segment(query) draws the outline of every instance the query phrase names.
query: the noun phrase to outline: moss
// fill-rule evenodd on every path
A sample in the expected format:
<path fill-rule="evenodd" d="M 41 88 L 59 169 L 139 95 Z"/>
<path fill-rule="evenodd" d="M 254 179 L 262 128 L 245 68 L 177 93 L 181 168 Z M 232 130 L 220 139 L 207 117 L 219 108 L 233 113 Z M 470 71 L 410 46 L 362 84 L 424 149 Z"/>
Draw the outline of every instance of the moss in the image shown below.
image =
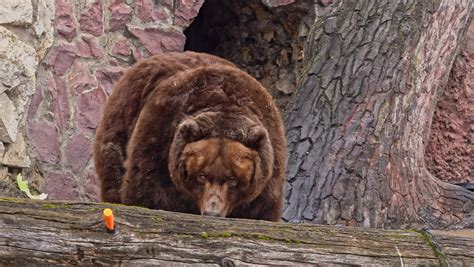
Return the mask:
<path fill-rule="evenodd" d="M 0 197 L 0 201 L 10 202 L 17 203 L 25 203 L 24 199 L 20 198 L 10 197 Z"/>
<path fill-rule="evenodd" d="M 49 203 L 47 203 L 42 205 L 44 206 L 42 207 L 47 208 L 59 208 L 62 206 Z"/>
<path fill-rule="evenodd" d="M 445 267 L 450 266 L 448 262 L 447 261 L 446 255 L 442 252 L 441 247 L 434 241 L 432 235 L 428 232 L 423 230 L 417 231 L 419 230 L 414 230 L 414 232 L 418 233 L 426 242 L 432 249 L 435 255 L 438 259 L 441 267 Z"/>
<path fill-rule="evenodd" d="M 206 239 L 209 238 L 209 234 L 206 232 L 201 232 L 200 235 L 201 237 Z"/>
<path fill-rule="evenodd" d="M 101 210 L 101 209 L 96 207 L 92 207 L 88 209 L 87 210 L 87 211 L 94 212 L 102 211 Z"/>
<path fill-rule="evenodd" d="M 222 237 L 227 238 L 232 237 L 233 233 L 229 232 L 223 232 L 219 234 L 219 237 Z"/>
<path fill-rule="evenodd" d="M 161 217 L 159 216 L 153 216 L 151 219 L 156 222 L 161 222 L 165 220 Z"/>
<path fill-rule="evenodd" d="M 258 234 L 256 235 L 257 239 L 264 240 L 270 240 L 271 238 L 267 236 L 260 234 Z"/>

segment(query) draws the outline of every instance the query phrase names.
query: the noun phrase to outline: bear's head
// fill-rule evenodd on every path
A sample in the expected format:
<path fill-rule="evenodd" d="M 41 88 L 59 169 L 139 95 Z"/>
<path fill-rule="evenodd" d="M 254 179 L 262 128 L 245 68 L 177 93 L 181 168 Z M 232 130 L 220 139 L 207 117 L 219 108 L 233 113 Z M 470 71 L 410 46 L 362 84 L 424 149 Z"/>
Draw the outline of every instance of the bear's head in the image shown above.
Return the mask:
<path fill-rule="evenodd" d="M 242 120 L 234 119 L 235 131 L 230 127 L 226 127 L 224 132 L 216 130 L 222 127 L 223 120 L 215 120 L 217 114 L 204 114 L 204 115 L 183 120 L 179 125 L 175 133 L 169 156 L 169 169 L 172 180 L 178 190 L 192 198 L 202 215 L 226 217 L 235 207 L 249 203 L 261 194 L 273 172 L 272 168 L 274 158 L 273 151 L 267 130 L 262 126 L 246 119 Z"/>

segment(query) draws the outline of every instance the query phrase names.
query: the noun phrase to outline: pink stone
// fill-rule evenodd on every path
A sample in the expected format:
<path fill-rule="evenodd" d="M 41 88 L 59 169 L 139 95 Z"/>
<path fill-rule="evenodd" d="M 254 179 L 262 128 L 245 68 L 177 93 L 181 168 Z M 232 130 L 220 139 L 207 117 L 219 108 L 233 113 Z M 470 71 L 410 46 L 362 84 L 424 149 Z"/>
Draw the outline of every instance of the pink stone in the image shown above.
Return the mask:
<path fill-rule="evenodd" d="M 85 175 L 84 174 L 85 179 L 84 188 L 85 194 L 85 198 L 89 201 L 95 202 L 99 202 L 100 200 L 100 183 L 98 178 L 94 171 L 87 171 Z"/>
<path fill-rule="evenodd" d="M 109 22 L 109 31 L 114 32 L 112 31 L 117 31 L 125 29 L 126 23 L 130 21 L 132 16 L 132 11 L 133 11 L 131 7 L 123 3 L 113 3 L 108 7 L 111 13 L 110 19 Z"/>
<path fill-rule="evenodd" d="M 87 9 L 81 13 L 79 21 L 81 31 L 89 33 L 95 36 L 100 36 L 103 32 L 103 6 L 101 0 L 97 0 Z"/>
<path fill-rule="evenodd" d="M 295 0 L 262 0 L 263 4 L 264 4 L 269 7 L 277 7 L 291 4 L 295 2 Z"/>
<path fill-rule="evenodd" d="M 112 93 L 113 87 L 115 84 L 120 78 L 123 75 L 124 69 L 120 67 L 105 67 L 107 68 L 100 69 L 96 71 L 96 77 L 99 82 L 100 86 L 104 89 L 107 94 L 109 95 Z"/>
<path fill-rule="evenodd" d="M 142 53 L 138 47 L 133 47 L 132 53 L 133 57 L 135 60 L 136 61 L 137 61 L 143 58 L 144 56 L 143 57 Z"/>
<path fill-rule="evenodd" d="M 83 92 L 97 87 L 98 83 L 95 77 L 91 72 L 91 67 L 88 63 L 84 62 L 77 62 L 71 69 L 68 79 L 70 82 L 70 87 L 73 91 L 76 96 Z"/>
<path fill-rule="evenodd" d="M 70 42 L 71 42 L 76 32 L 76 28 L 73 16 L 72 4 L 72 0 L 56 0 L 55 3 L 56 7 L 55 14 L 54 26 L 57 32 L 64 37 Z"/>
<path fill-rule="evenodd" d="M 77 40 L 76 44 L 77 54 L 79 57 L 89 58 L 92 57 L 91 49 L 90 48 L 88 43 L 86 43 L 82 38 L 78 40 Z"/>
<path fill-rule="evenodd" d="M 51 98 L 49 107 L 49 111 L 53 113 L 53 117 L 59 128 L 62 133 L 63 133 L 68 129 L 71 118 L 71 113 L 69 109 L 69 98 L 67 94 L 67 89 L 64 80 L 58 77 L 49 77 L 47 81 L 48 88 L 50 92 Z"/>
<path fill-rule="evenodd" d="M 111 54 L 114 55 L 129 56 L 130 54 L 129 44 L 127 39 L 119 39 L 115 44 L 112 49 Z"/>
<path fill-rule="evenodd" d="M 160 28 L 152 27 L 143 28 L 131 26 L 130 25 L 129 30 L 135 37 L 137 37 L 147 50 L 152 54 L 163 52 L 174 51 L 183 51 L 185 42 L 185 37 L 183 33 L 171 29 L 169 30 L 165 30 Z"/>
<path fill-rule="evenodd" d="M 174 0 L 162 0 L 161 3 L 166 6 L 166 7 L 171 9 L 172 8 L 173 8 L 174 3 L 173 5 Z"/>
<path fill-rule="evenodd" d="M 43 99 L 41 86 L 38 84 L 37 84 L 34 95 L 32 97 L 30 105 L 28 111 L 28 120 L 32 120 L 35 116 L 38 110 L 39 106 Z"/>
<path fill-rule="evenodd" d="M 60 75 L 64 75 L 68 71 L 70 67 L 74 62 L 77 56 L 76 52 L 76 48 L 72 45 L 64 43 L 59 43 L 58 45 L 53 47 L 49 52 L 45 61 L 45 64 L 53 68 L 54 73 Z"/>
<path fill-rule="evenodd" d="M 48 199 L 53 200 L 79 200 L 79 194 L 77 188 L 77 184 L 75 180 L 73 175 L 69 172 L 59 173 L 61 172 L 49 172 L 46 176 L 46 183 L 42 191 L 48 194 Z"/>
<path fill-rule="evenodd" d="M 45 120 L 33 121 L 35 120 L 28 120 L 28 137 L 32 146 L 34 152 L 38 155 L 38 159 L 43 162 L 54 164 L 58 163 L 60 158 L 60 146 L 59 137 L 54 125 L 50 124 Z"/>
<path fill-rule="evenodd" d="M 108 64 L 111 66 L 119 66 L 119 62 L 115 59 L 114 58 L 110 58 Z"/>
<path fill-rule="evenodd" d="M 67 143 L 65 149 L 65 156 L 68 164 L 71 168 L 74 173 L 78 173 L 80 171 L 84 168 L 91 157 L 92 152 L 91 145 L 92 147 L 91 141 L 86 138 L 83 134 L 78 134 L 67 139 Z"/>
<path fill-rule="evenodd" d="M 106 100 L 106 96 L 104 92 L 99 88 L 92 91 L 85 92 L 79 95 L 77 99 L 77 112 L 76 110 L 77 118 L 77 122 L 80 128 L 86 131 L 94 131 L 98 124 L 103 106 Z"/>
<path fill-rule="evenodd" d="M 156 7 L 153 0 L 136 0 L 135 7 L 137 16 L 144 22 L 159 21 L 168 19 L 168 15 L 164 9 L 160 7 Z"/>
<path fill-rule="evenodd" d="M 190 25 L 193 20 L 197 15 L 204 2 L 204 0 L 182 0 L 178 1 L 178 6 L 175 11 L 174 24 L 181 27 L 186 27 Z"/>
<path fill-rule="evenodd" d="M 95 38 L 87 36 L 83 36 L 82 38 L 89 46 L 91 53 L 91 55 L 95 57 L 96 58 L 102 59 L 104 56 L 104 52 L 103 48 L 99 45 L 97 43 L 95 40 Z"/>

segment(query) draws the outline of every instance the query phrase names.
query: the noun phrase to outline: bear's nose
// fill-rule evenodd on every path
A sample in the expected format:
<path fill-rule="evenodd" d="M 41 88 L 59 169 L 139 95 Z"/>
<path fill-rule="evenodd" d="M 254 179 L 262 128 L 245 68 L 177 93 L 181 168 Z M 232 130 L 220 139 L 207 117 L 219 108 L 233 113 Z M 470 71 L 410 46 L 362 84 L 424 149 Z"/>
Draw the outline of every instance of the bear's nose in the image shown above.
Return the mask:
<path fill-rule="evenodd" d="M 203 207 L 202 214 L 206 216 L 223 217 L 223 210 L 222 212 L 223 205 L 222 201 L 217 195 L 213 195 L 204 203 Z"/>

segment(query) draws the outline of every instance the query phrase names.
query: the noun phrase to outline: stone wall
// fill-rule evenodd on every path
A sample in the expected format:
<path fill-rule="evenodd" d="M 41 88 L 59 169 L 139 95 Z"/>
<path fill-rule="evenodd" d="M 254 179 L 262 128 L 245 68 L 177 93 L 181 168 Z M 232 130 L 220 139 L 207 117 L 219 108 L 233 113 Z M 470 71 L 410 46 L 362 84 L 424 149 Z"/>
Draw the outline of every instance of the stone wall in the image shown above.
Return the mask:
<path fill-rule="evenodd" d="M 37 84 L 36 73 L 38 65 L 44 57 L 53 40 L 54 0 L 2 0 L 0 6 L 0 137 L 0 181 L 4 181 L 8 173 L 17 173 L 23 169 L 31 168 L 33 160 L 28 153 L 26 130 L 28 106 Z"/>
<path fill-rule="evenodd" d="M 30 84 L 29 95 L 34 92 L 28 114 L 26 134 L 29 145 L 30 162 L 20 167 L 29 167 L 24 176 L 48 194 L 50 199 L 87 200 L 95 201 L 99 199 L 97 178 L 94 172 L 92 157 L 92 145 L 95 129 L 99 120 L 102 106 L 111 92 L 114 82 L 118 80 L 124 69 L 139 59 L 161 51 L 183 51 L 185 41 L 183 31 L 197 14 L 204 0 L 182 0 L 178 1 L 166 0 L 51 0 L 55 11 L 53 28 L 54 40 L 44 59 L 35 61 L 40 63 L 36 70 L 37 77 L 36 84 Z M 36 66 L 31 66 L 34 75 Z"/>

